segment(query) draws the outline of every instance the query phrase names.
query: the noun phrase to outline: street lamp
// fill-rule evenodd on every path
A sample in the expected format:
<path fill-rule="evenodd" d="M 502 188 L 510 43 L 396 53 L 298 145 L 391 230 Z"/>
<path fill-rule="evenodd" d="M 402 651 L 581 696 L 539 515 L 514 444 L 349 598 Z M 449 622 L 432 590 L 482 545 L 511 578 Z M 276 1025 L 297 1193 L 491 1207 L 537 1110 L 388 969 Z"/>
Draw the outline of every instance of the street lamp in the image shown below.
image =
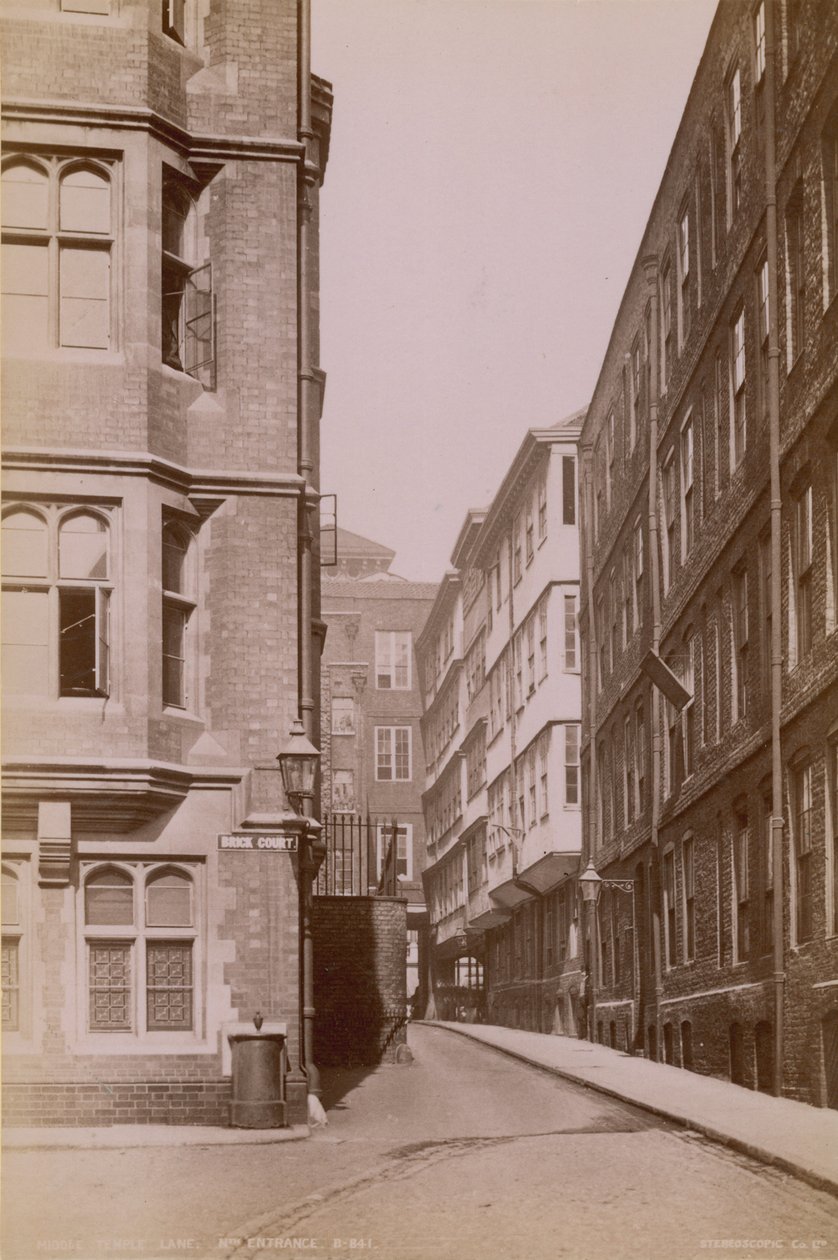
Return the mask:
<path fill-rule="evenodd" d="M 580 887 L 588 918 L 588 963 L 587 1020 L 589 1041 L 596 1041 L 596 985 L 599 950 L 597 905 L 603 888 L 615 888 L 632 894 L 634 887 L 634 879 L 602 879 L 589 859 L 586 869 L 578 878 L 577 882 Z M 632 906 L 632 917 L 634 921 L 634 906 Z"/>
<path fill-rule="evenodd" d="M 320 1077 L 314 1061 L 314 1016 L 313 883 L 325 853 L 325 845 L 320 837 L 321 825 L 311 816 L 316 775 L 320 753 L 307 737 L 301 720 L 297 717 L 292 723 L 287 743 L 277 758 L 286 795 L 293 809 L 305 819 L 301 839 L 300 868 L 300 895 L 303 975 L 302 1028 L 302 1059 L 305 1066 L 308 1094 L 320 1098 Z"/>
<path fill-rule="evenodd" d="M 313 801 L 315 779 L 320 753 L 307 738 L 301 721 L 298 717 L 292 723 L 288 741 L 278 758 L 283 785 L 287 798 L 296 811 L 306 816 L 306 812 L 303 804 L 306 800 Z"/>

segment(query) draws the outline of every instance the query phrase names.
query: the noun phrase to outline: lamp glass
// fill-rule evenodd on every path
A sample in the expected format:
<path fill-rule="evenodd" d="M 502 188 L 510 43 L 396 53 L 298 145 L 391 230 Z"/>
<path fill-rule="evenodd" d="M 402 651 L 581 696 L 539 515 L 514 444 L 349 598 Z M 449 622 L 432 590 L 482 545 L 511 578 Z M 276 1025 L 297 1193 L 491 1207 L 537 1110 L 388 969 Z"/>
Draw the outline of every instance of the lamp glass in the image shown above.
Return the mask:
<path fill-rule="evenodd" d="M 318 751 L 306 737 L 300 720 L 296 719 L 293 723 L 286 746 L 278 756 L 284 789 L 288 797 L 313 797 L 316 771 L 320 755 Z"/>
<path fill-rule="evenodd" d="M 593 866 L 592 862 L 589 861 L 587 868 L 577 881 L 581 889 L 583 901 L 587 903 L 595 903 L 598 899 L 601 886 L 602 880 Z"/>

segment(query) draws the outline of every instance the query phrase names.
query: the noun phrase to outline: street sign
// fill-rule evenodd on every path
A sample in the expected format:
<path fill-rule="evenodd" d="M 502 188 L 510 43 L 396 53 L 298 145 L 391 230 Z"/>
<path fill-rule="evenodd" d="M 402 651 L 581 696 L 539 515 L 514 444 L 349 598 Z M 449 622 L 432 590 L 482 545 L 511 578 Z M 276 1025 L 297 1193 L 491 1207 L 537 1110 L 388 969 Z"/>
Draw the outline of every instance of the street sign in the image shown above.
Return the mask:
<path fill-rule="evenodd" d="M 224 851 L 259 852 L 296 852 L 298 847 L 298 838 L 296 834 L 276 833 L 267 833 L 236 832 L 218 834 L 218 849 Z"/>

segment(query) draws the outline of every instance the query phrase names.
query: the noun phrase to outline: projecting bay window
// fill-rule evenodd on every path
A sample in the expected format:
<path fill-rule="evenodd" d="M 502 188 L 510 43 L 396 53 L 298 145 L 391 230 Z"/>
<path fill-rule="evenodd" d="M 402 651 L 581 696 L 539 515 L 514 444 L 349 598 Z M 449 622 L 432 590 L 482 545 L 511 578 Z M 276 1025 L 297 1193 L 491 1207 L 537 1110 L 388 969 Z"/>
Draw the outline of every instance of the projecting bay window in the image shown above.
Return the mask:
<path fill-rule="evenodd" d="M 195 612 L 193 564 L 190 549 L 191 538 L 187 530 L 179 525 L 171 523 L 164 525 L 162 533 L 162 696 L 164 705 L 186 709 L 190 700 L 188 681 L 188 651 L 190 624 Z"/>
<path fill-rule="evenodd" d="M 376 769 L 376 781 L 409 782 L 412 776 L 411 757 L 412 728 L 408 726 L 375 727 Z"/>
<path fill-rule="evenodd" d="M 193 376 L 206 388 L 214 388 L 215 348 L 215 307 L 212 282 L 212 265 L 208 262 L 195 266 L 194 259 L 196 244 L 194 203 L 187 188 L 173 175 L 166 173 L 163 178 L 162 197 L 162 265 L 161 294 L 162 360 L 168 366 Z"/>
<path fill-rule="evenodd" d="M 97 513 L 45 506 L 11 508 L 3 518 L 3 674 L 7 694 L 71 697 L 108 696 L 110 676 L 109 613 L 111 589 L 108 521 Z"/>
<path fill-rule="evenodd" d="M 108 350 L 112 343 L 111 310 L 112 256 L 114 245 L 112 164 L 69 158 L 10 158 L 2 170 L 3 280 L 3 336 L 5 353 L 30 356 L 56 349 Z"/>
<path fill-rule="evenodd" d="M 97 865 L 86 873 L 82 887 L 84 945 L 86 960 L 86 1024 L 88 1032 L 98 1034 L 191 1033 L 196 1027 L 195 983 L 197 938 L 194 881 L 192 875 L 177 867 L 154 867 L 147 871 L 138 865 Z"/>

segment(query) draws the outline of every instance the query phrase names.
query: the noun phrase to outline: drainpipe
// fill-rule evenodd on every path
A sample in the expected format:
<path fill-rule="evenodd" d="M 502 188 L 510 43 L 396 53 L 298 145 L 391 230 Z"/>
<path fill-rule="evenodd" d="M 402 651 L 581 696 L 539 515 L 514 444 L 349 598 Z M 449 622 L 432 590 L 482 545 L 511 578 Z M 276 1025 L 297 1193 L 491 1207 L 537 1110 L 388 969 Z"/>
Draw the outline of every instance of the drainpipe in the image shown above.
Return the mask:
<path fill-rule="evenodd" d="M 649 352 L 649 461 L 648 488 L 648 524 L 651 609 L 652 613 L 651 650 L 657 657 L 660 653 L 661 623 L 659 572 L 659 529 L 657 499 L 658 459 L 657 455 L 659 386 L 658 303 L 658 259 L 650 254 L 642 260 L 651 299 L 651 330 Z M 655 1024 L 656 1058 L 660 1058 L 660 1014 L 662 993 L 661 924 L 660 901 L 659 842 L 660 796 L 662 747 L 660 724 L 660 691 L 654 683 L 651 690 L 651 809 L 650 828 L 652 886 L 649 891 L 652 908 L 652 937 L 655 1001 L 654 1020 Z"/>
<path fill-rule="evenodd" d="M 774 1073 L 772 1089 L 775 1096 L 782 1096 L 784 1057 L 784 990 L 785 984 L 783 918 L 784 895 L 782 758 L 780 720 L 782 696 L 781 503 L 780 468 L 778 265 L 777 201 L 776 196 L 775 65 L 776 50 L 775 7 L 770 1 L 765 6 L 766 21 L 765 108 L 765 184 L 769 322 L 768 339 L 768 395 L 769 417 L 771 601 L 771 754 L 772 800 L 771 836 L 773 876 L 773 951 Z"/>
<path fill-rule="evenodd" d="M 307 738 L 313 741 L 314 723 L 312 588 L 314 573 L 312 548 L 314 532 L 312 518 L 318 502 L 317 489 L 312 483 L 314 459 L 312 391 L 315 383 L 311 354 L 310 302 L 311 282 L 309 261 L 311 204 L 309 195 L 319 173 L 311 160 L 311 143 L 314 137 L 311 114 L 310 0 L 298 0 L 298 139 L 305 148 L 297 169 L 297 316 L 298 384 L 297 396 L 298 472 L 303 481 L 298 504 L 298 709 Z M 300 862 L 300 896 L 302 995 L 301 1066 L 307 1077 L 308 1093 L 320 1096 L 320 1077 L 314 1062 L 314 1016 L 313 884 L 322 856 L 322 842 L 312 830 L 304 834 Z"/>
<path fill-rule="evenodd" d="M 589 442 L 581 446 L 583 487 L 585 507 L 584 551 L 583 560 L 585 577 L 588 636 L 588 689 L 587 722 L 590 739 L 588 753 L 589 779 L 587 821 L 585 832 L 581 869 L 592 863 L 596 848 L 596 829 L 598 816 L 598 771 L 596 718 L 599 681 L 598 676 L 598 656 L 597 621 L 595 613 L 593 549 L 594 496 L 593 473 L 593 448 Z M 593 1042 L 596 1038 L 596 1019 L 595 1002 L 598 959 L 596 955 L 597 944 L 594 919 L 587 902 L 584 907 L 587 968 L 587 1037 Z"/>

